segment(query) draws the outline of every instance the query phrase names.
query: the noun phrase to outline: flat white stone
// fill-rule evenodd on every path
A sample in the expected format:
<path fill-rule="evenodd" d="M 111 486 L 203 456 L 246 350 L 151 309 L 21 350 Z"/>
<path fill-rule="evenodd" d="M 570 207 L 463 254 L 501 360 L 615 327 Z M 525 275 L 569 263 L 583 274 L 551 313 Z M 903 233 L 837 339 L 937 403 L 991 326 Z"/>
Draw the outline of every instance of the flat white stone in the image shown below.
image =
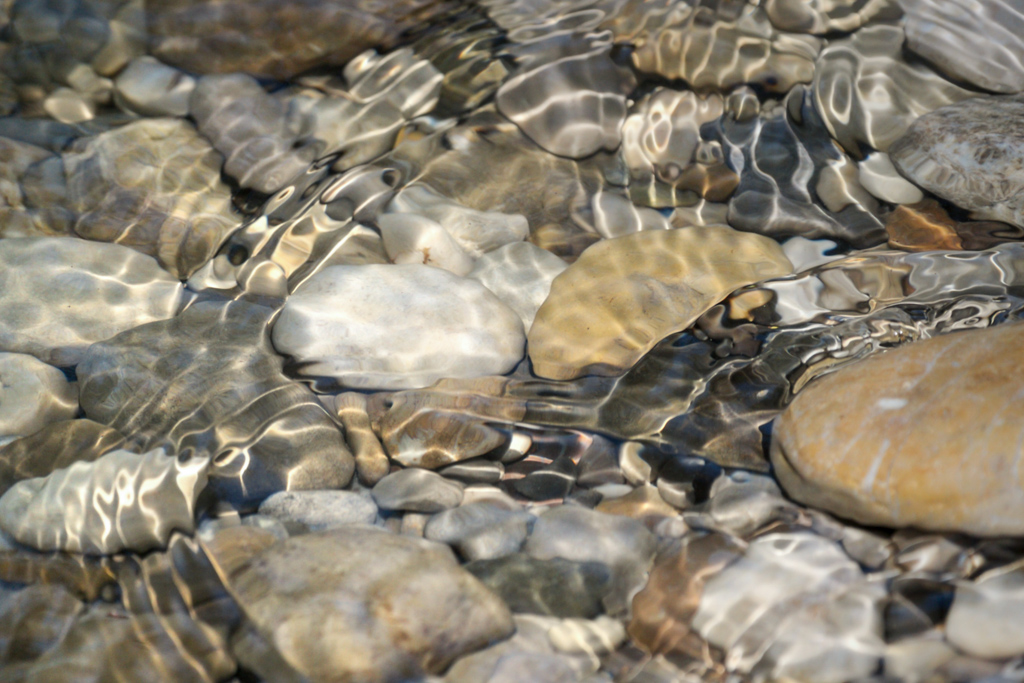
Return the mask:
<path fill-rule="evenodd" d="M 515 242 L 498 248 L 481 256 L 468 276 L 479 281 L 521 317 L 525 330 L 530 328 L 537 311 L 550 292 L 551 284 L 555 277 L 568 267 L 567 263 L 553 253 L 527 242 Z"/>
<path fill-rule="evenodd" d="M 129 111 L 147 116 L 170 116 L 183 117 L 188 114 L 190 97 L 196 85 L 194 78 L 147 55 L 136 58 L 118 75 L 114 82 L 115 89 L 114 96 L 118 105 Z"/>
<path fill-rule="evenodd" d="M 958 584 L 952 606 L 946 620 L 946 638 L 955 646 L 966 653 L 983 658 L 1006 658 L 1024 653 L 1024 621 L 1020 618 L 1024 610 L 1024 567 L 1019 562 L 987 572 L 972 583 L 965 581 Z"/>
<path fill-rule="evenodd" d="M 875 197 L 883 201 L 895 204 L 910 204 L 924 200 L 924 194 L 919 188 L 902 177 L 895 168 L 890 159 L 889 155 L 883 152 L 874 152 L 858 163 L 858 179 L 862 187 Z"/>
<path fill-rule="evenodd" d="M 273 329 L 272 340 L 278 352 L 294 357 L 301 375 L 333 379 L 337 385 L 362 388 L 397 389 L 426 387 L 443 377 L 471 377 L 508 373 L 523 357 L 525 336 L 520 318 L 479 282 L 424 265 L 376 265 L 334 266 L 321 271 L 288 299 Z"/>
<path fill-rule="evenodd" d="M 73 419 L 79 407 L 77 385 L 69 382 L 61 371 L 29 355 L 12 353 L 0 353 L 0 436 L 21 436 L 35 433 L 51 422 Z"/>
<path fill-rule="evenodd" d="M 378 223 L 387 255 L 395 264 L 421 264 L 441 268 L 460 276 L 468 275 L 474 265 L 474 259 L 462 249 L 445 229 L 435 221 L 415 214 L 385 214 L 379 218 Z"/>

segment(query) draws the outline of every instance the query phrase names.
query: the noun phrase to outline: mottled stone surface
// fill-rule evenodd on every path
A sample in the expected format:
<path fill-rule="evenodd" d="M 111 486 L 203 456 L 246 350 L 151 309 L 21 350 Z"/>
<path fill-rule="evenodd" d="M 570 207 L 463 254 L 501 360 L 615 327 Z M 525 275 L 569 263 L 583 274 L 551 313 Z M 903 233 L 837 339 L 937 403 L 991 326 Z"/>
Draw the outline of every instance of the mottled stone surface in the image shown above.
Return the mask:
<path fill-rule="evenodd" d="M 1004 97 L 993 96 L 972 99 L 944 107 L 919 118 L 890 149 L 890 155 L 897 169 L 917 185 L 972 212 L 975 217 L 998 220 L 1024 226 L 1024 125 L 1024 97 Z"/>
<path fill-rule="evenodd" d="M 135 122 L 78 143 L 74 151 L 64 155 L 69 207 L 78 214 L 74 227 L 77 234 L 88 239 L 123 244 L 156 258 L 169 272 L 184 279 L 212 257 L 225 238 L 241 221 L 231 208 L 230 188 L 221 180 L 222 156 L 186 121 L 168 118 L 156 118 Z"/>
<path fill-rule="evenodd" d="M 776 474 L 788 494 L 797 500 L 865 524 L 965 532 L 980 535 L 1015 535 L 1024 532 L 1024 484 L 1015 466 L 1019 457 L 1022 401 L 1019 374 L 1024 324 L 1005 324 L 989 329 L 960 332 L 914 343 L 867 359 L 820 379 L 803 390 L 775 424 L 771 453 Z"/>
<path fill-rule="evenodd" d="M 388 475 L 379 481 L 372 489 L 373 498 L 382 509 L 431 513 L 449 509 L 458 506 L 463 496 L 463 488 L 461 484 L 446 479 L 435 472 L 419 468 L 406 468 Z"/>
<path fill-rule="evenodd" d="M 435 514 L 427 523 L 424 530 L 424 538 L 449 544 L 467 561 L 490 560 L 517 552 L 526 538 L 532 517 L 524 511 L 504 509 L 484 502 L 467 504 Z"/>
<path fill-rule="evenodd" d="M 195 501 L 207 482 L 208 458 L 195 458 L 182 462 L 157 449 L 141 455 L 122 450 L 107 453 L 93 462 L 80 462 L 42 477 L 20 481 L 0 497 L 0 528 L 22 543 L 43 551 L 61 550 L 91 554 L 110 554 L 125 550 L 141 552 L 164 545 L 175 529 L 190 533 L 194 528 Z"/>
<path fill-rule="evenodd" d="M 32 434 L 50 423 L 73 418 L 78 410 L 78 398 L 77 385 L 70 383 L 61 371 L 31 356 L 23 354 L 0 353 L 0 436 L 23 436 Z"/>
<path fill-rule="evenodd" d="M 229 583 L 247 612 L 296 670 L 313 680 L 329 682 L 356 681 L 396 683 L 443 670 L 457 657 L 511 635 L 513 624 L 508 608 L 492 593 L 458 565 L 448 547 L 371 528 L 351 527 L 306 535 L 271 546 L 235 572 Z"/>
<path fill-rule="evenodd" d="M 525 554 L 515 553 L 500 558 L 472 561 L 465 568 L 499 595 L 514 612 L 552 616 L 592 618 L 604 612 L 604 599 L 611 590 L 612 572 L 608 566 L 599 562 L 576 562 L 560 558 L 538 559 Z"/>
<path fill-rule="evenodd" d="M 924 0 L 900 0 L 906 16 L 904 23 L 909 49 L 936 65 L 953 80 L 962 81 L 982 89 L 1002 93 L 1015 93 L 1024 90 L 1024 7 L 1013 0 L 987 0 L 983 3 L 969 0 L 951 0 L 935 3 Z"/>
<path fill-rule="evenodd" d="M 589 248 L 573 265 L 553 280 L 551 292 L 539 310 L 528 337 L 528 350 L 535 374 L 554 379 L 569 379 L 586 374 L 615 375 L 628 369 L 663 338 L 692 324 L 704 311 L 733 290 L 766 278 L 787 274 L 793 269 L 776 242 L 760 236 L 736 231 L 723 225 L 637 233 L 601 242 Z"/>
<path fill-rule="evenodd" d="M 524 335 L 519 317 L 479 282 L 424 265 L 370 265 L 362 266 L 336 266 L 323 270 L 306 283 L 301 291 L 289 298 L 273 327 L 273 343 L 278 351 L 294 358 L 302 375 L 330 378 L 340 385 L 363 388 L 406 388 L 426 386 L 443 377 L 470 377 L 508 372 L 522 357 Z"/>
<path fill-rule="evenodd" d="M 182 286 L 150 257 L 123 246 L 70 239 L 41 237 L 37 238 L 13 238 L 0 241 L 0 349 L 33 355 L 48 363 L 59 366 L 76 365 L 89 345 L 137 326 L 174 315 L 182 297 Z M 95 301 L 103 301 L 106 305 L 96 306 Z"/>
<path fill-rule="evenodd" d="M 163 445 L 175 454 L 193 453 L 212 457 L 211 489 L 234 504 L 254 507 L 270 494 L 283 490 L 341 488 L 350 481 L 355 465 L 337 424 L 308 389 L 282 374 L 284 360 L 272 350 L 266 329 L 271 309 L 240 302 L 196 304 L 172 320 L 139 327 L 101 344 L 94 345 L 78 369 L 82 407 L 89 418 L 115 428 L 129 438 L 128 447 L 146 450 Z"/>
<path fill-rule="evenodd" d="M 781 31 L 809 33 L 817 35 L 838 31 L 855 31 L 867 22 L 899 19 L 901 15 L 900 3 L 895 0 L 767 0 L 764 6 L 767 14 L 773 25 Z"/>
<path fill-rule="evenodd" d="M 377 508 L 369 496 L 350 491 L 281 491 L 269 497 L 260 504 L 259 513 L 279 520 L 288 528 L 298 531 L 321 531 L 351 524 L 373 524 L 377 517 Z"/>

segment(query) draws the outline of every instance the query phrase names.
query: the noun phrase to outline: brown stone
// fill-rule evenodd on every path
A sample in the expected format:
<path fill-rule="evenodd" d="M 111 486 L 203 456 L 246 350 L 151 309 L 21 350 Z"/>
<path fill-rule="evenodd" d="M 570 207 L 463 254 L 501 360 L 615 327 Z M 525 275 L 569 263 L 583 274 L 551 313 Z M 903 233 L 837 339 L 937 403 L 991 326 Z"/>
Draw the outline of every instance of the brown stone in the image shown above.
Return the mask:
<path fill-rule="evenodd" d="M 869 358 L 810 383 L 775 423 L 771 453 L 776 474 L 785 491 L 798 501 L 868 525 L 965 532 L 981 536 L 1024 534 L 1024 472 L 1020 471 L 1021 445 L 1024 440 L 1024 324 L 1012 323 L 988 329 L 959 332 L 911 344 Z"/>
<path fill-rule="evenodd" d="M 959 250 L 963 248 L 961 240 L 957 233 L 957 223 L 951 219 L 938 202 L 932 199 L 927 199 L 915 204 L 897 206 L 886 220 L 886 231 L 889 237 L 888 243 L 890 247 L 911 251 L 944 250 Z"/>

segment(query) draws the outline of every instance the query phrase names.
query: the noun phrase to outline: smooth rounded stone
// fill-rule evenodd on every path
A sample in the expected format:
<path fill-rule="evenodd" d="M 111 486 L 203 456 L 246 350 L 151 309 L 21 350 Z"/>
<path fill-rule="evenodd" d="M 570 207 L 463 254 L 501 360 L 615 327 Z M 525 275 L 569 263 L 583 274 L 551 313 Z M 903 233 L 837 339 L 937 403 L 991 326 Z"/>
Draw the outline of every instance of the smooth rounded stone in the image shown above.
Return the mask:
<path fill-rule="evenodd" d="M 59 122 L 73 124 L 92 120 L 96 115 L 96 109 L 95 104 L 82 94 L 71 88 L 57 88 L 44 101 L 43 108 L 50 117 Z"/>
<path fill-rule="evenodd" d="M 51 423 L 73 418 L 78 410 L 78 396 L 77 385 L 68 381 L 63 372 L 28 355 L 0 352 L 0 436 L 21 436 L 33 434 Z"/>
<path fill-rule="evenodd" d="M 926 676 L 956 657 L 956 650 L 944 641 L 937 632 L 916 637 L 910 637 L 887 645 L 883 665 L 883 673 L 887 677 L 903 681 L 913 681 L 928 680 Z"/>
<path fill-rule="evenodd" d="M 419 21 L 426 21 L 431 13 L 425 0 L 403 0 L 382 5 L 366 0 L 297 0 L 284 4 L 276 0 L 162 0 L 158 4 L 145 6 L 152 54 L 167 63 L 195 74 L 245 72 L 261 77 L 285 80 L 316 66 L 342 66 L 365 50 L 375 47 L 390 48 L 397 42 L 403 31 Z"/>
<path fill-rule="evenodd" d="M 557 256 L 528 242 L 513 242 L 492 250 L 478 258 L 467 276 L 480 282 L 492 292 L 521 318 L 525 330 L 529 330 L 540 307 L 548 295 L 554 278 L 567 268 L 568 264 Z"/>
<path fill-rule="evenodd" d="M 1021 148 L 1024 143 L 1024 125 L 1020 122 L 1024 111 L 1024 97 L 1007 97 L 991 96 L 971 99 L 947 106 L 921 117 L 890 147 L 890 155 L 895 166 L 902 174 L 921 187 L 963 208 L 971 210 L 973 217 L 996 220 L 1024 226 L 1024 202 L 1021 198 L 1021 191 L 1024 187 L 1024 165 L 1021 161 Z"/>
<path fill-rule="evenodd" d="M 922 62 L 908 62 L 903 55 L 904 33 L 900 26 L 881 24 L 864 28 L 847 37 L 831 41 L 819 56 L 815 66 L 813 89 L 816 106 L 831 134 L 850 154 L 858 158 L 871 150 L 885 152 L 919 116 L 949 104 L 972 97 L 976 94 L 947 81 Z"/>
<path fill-rule="evenodd" d="M 743 555 L 707 580 L 691 625 L 711 644 L 724 650 L 726 669 L 740 673 L 758 673 L 770 679 L 786 678 L 838 683 L 874 673 L 884 650 L 881 632 L 880 604 L 886 594 L 883 582 L 867 582 L 858 565 L 833 542 L 805 532 L 768 534 L 752 541 Z"/>
<path fill-rule="evenodd" d="M 6 667 L 36 659 L 58 643 L 86 606 L 61 585 L 38 584 L 25 587 L 0 601 L 0 662 Z"/>
<path fill-rule="evenodd" d="M 557 155 L 574 159 L 581 159 L 601 150 L 613 150 L 620 145 L 622 124 L 626 117 L 626 98 L 636 85 L 636 79 L 630 70 L 615 63 L 611 57 L 611 47 L 606 40 L 595 40 L 590 44 L 566 49 L 567 54 L 555 54 L 540 63 L 523 67 L 497 90 L 495 101 L 498 111 L 512 121 L 532 140 L 547 151 Z"/>
<path fill-rule="evenodd" d="M 390 260 L 396 264 L 422 264 L 446 270 L 458 276 L 465 276 L 472 270 L 475 262 L 473 258 L 462 249 L 440 223 L 425 217 L 409 213 L 382 214 L 378 221 L 385 249 Z"/>
<path fill-rule="evenodd" d="M 0 237 L 27 237 L 59 234 L 67 232 L 67 210 L 59 206 L 63 197 L 63 192 L 52 198 L 37 202 L 37 194 L 33 190 L 43 167 L 52 168 L 55 162 L 59 167 L 59 159 L 47 150 L 37 146 L 0 136 L 0 228 Z M 63 184 L 63 170 L 59 170 L 58 179 L 58 186 Z"/>
<path fill-rule="evenodd" d="M 154 257 L 175 276 L 186 278 L 213 256 L 229 233 L 240 224 L 240 220 L 232 210 L 230 189 L 221 179 L 222 158 L 188 121 L 166 118 L 141 120 L 75 143 L 74 150 L 64 155 L 69 207 L 78 215 L 74 227 L 77 234 L 91 240 L 123 244 Z"/>
<path fill-rule="evenodd" d="M 420 183 L 412 183 L 396 194 L 387 209 L 391 213 L 414 214 L 440 224 L 462 250 L 475 259 L 504 246 L 523 242 L 529 235 L 529 224 L 524 216 L 493 211 L 479 211 L 462 205 L 438 193 L 428 186 Z"/>
<path fill-rule="evenodd" d="M 655 553 L 656 539 L 641 522 L 626 517 L 605 514 L 576 506 L 564 505 L 548 510 L 538 518 L 523 550 L 532 557 L 543 560 L 560 558 L 578 562 L 598 562 L 612 569 L 612 590 L 603 600 L 608 613 L 614 616 L 626 611 L 631 598 L 645 583 L 648 569 Z M 581 538 L 589 539 L 587 543 L 580 543 Z"/>
<path fill-rule="evenodd" d="M 438 472 L 445 477 L 467 484 L 495 484 L 502 480 L 505 470 L 504 466 L 501 462 L 497 462 L 481 458 L 477 458 L 460 462 L 441 468 Z"/>
<path fill-rule="evenodd" d="M 273 310 L 243 301 L 196 303 L 171 320 L 144 325 L 93 346 L 76 370 L 80 387 L 80 401 L 86 416 L 128 435 L 128 447 L 144 451 L 163 446 L 176 455 L 189 453 L 211 457 L 210 488 L 215 497 L 243 509 L 254 509 L 265 497 L 282 490 L 341 489 L 351 481 L 355 465 L 337 424 L 308 388 L 283 374 L 284 359 L 273 351 L 267 329 Z"/>
<path fill-rule="evenodd" d="M 795 515 L 796 507 L 784 498 L 778 485 L 772 477 L 760 475 L 740 470 L 716 479 L 711 487 L 708 501 L 689 510 L 684 517 L 690 526 L 714 529 L 744 537 L 774 521 L 785 519 L 786 514 Z"/>
<path fill-rule="evenodd" d="M 772 23 L 778 30 L 819 35 L 834 32 L 848 32 L 855 31 L 868 22 L 900 19 L 902 13 L 900 3 L 895 0 L 766 0 L 765 10 Z"/>
<path fill-rule="evenodd" d="M 463 506 L 475 503 L 485 503 L 489 505 L 503 509 L 515 511 L 524 510 L 523 506 L 517 501 L 500 489 L 494 486 L 478 484 L 470 484 L 464 488 Z"/>
<path fill-rule="evenodd" d="M 584 654 L 595 657 L 600 657 L 616 650 L 626 639 L 626 631 L 621 621 L 604 615 L 592 620 L 575 618 L 563 620 L 548 631 L 548 636 L 557 651 L 569 653 Z"/>
<path fill-rule="evenodd" d="M 522 359 L 524 336 L 520 318 L 479 282 L 423 265 L 330 266 L 308 280 L 302 290 L 288 298 L 271 332 L 276 350 L 295 359 L 303 376 L 328 377 L 341 385 L 362 388 L 394 389 L 426 387 L 444 377 L 475 377 L 509 372 Z"/>
<path fill-rule="evenodd" d="M 686 534 L 677 542 L 660 551 L 651 570 L 647 584 L 633 599 L 631 620 L 628 625 L 628 633 L 637 644 L 654 655 L 677 653 L 697 658 L 702 657 L 706 644 L 690 625 L 699 606 L 705 583 L 729 564 L 741 558 L 746 546 L 729 535 L 714 533 Z"/>
<path fill-rule="evenodd" d="M 377 518 L 377 508 L 370 497 L 350 491 L 308 490 L 306 491 L 281 491 L 269 497 L 260 504 L 258 513 L 280 520 L 291 533 L 313 532 L 327 530 L 350 524 L 374 524 Z"/>
<path fill-rule="evenodd" d="M 372 497 L 379 507 L 385 510 L 399 510 L 432 513 L 456 507 L 461 503 L 463 496 L 463 488 L 459 483 L 448 480 L 435 472 L 420 468 L 406 468 L 388 475 L 379 481 L 372 489 Z"/>
<path fill-rule="evenodd" d="M 166 116 L 185 117 L 189 112 L 189 101 L 196 84 L 195 79 L 179 70 L 169 66 L 150 56 L 146 55 L 135 58 L 118 75 L 114 81 L 114 98 L 119 107 L 127 111 L 146 116 Z"/>
<path fill-rule="evenodd" d="M 615 515 L 620 515 L 643 521 L 653 518 L 675 517 L 679 512 L 664 500 L 656 487 L 649 484 L 642 484 L 623 496 L 603 499 L 594 509 L 598 512 Z"/>
<path fill-rule="evenodd" d="M 1024 494 L 1020 478 L 1014 473 L 1021 422 L 1020 388 L 1014 377 L 1021 359 L 1023 324 L 1006 324 L 987 329 L 965 331 L 916 342 L 866 359 L 813 382 L 801 392 L 774 424 L 771 454 L 776 476 L 790 498 L 869 526 L 908 527 L 939 531 L 959 531 L 982 536 L 1018 535 L 1024 531 Z M 965 470 L 964 453 L 970 454 L 970 467 Z"/>
<path fill-rule="evenodd" d="M 1024 89 L 1024 9 L 1015 0 L 992 0 L 981 3 L 968 0 L 953 0 L 941 3 L 931 3 L 926 0 L 900 0 L 905 13 L 904 26 L 908 48 L 936 66 L 952 80 L 964 82 L 980 89 L 1003 93 L 1017 93 Z"/>
<path fill-rule="evenodd" d="M 952 606 L 946 619 L 946 636 L 949 642 L 962 651 L 977 657 L 993 659 L 1010 658 L 1024 653 L 1024 625 L 1019 617 L 1024 606 L 1024 569 L 1019 561 L 1009 565 L 991 570 L 972 581 L 961 581 L 957 584 Z"/>
<path fill-rule="evenodd" d="M 88 554 L 111 554 L 126 550 L 141 552 L 165 546 L 172 532 L 178 530 L 190 533 L 195 529 L 195 502 L 208 481 L 209 458 L 193 458 L 184 462 L 169 456 L 160 448 L 141 455 L 124 450 L 111 451 L 92 462 L 79 462 L 43 477 L 18 481 L 0 497 L 0 528 L 21 543 L 42 551 L 58 550 Z"/>
<path fill-rule="evenodd" d="M 105 453 L 118 448 L 125 442 L 124 436 L 115 430 L 87 419 L 76 419 L 49 423 L 46 428 L 12 441 L 0 447 L 0 495 L 19 480 L 45 476 L 56 470 L 66 468 L 76 462 L 91 462 Z"/>
<path fill-rule="evenodd" d="M 287 112 L 284 101 L 267 94 L 256 79 L 243 73 L 237 74 L 205 76 L 199 80 L 190 98 L 189 112 L 196 122 L 198 129 L 224 157 L 224 172 L 237 180 L 241 186 L 268 194 L 278 191 L 301 173 L 305 172 L 316 155 L 316 147 L 304 144 Z"/>
<path fill-rule="evenodd" d="M 512 480 L 512 485 L 516 492 L 532 500 L 548 500 L 565 498 L 574 489 L 578 468 L 572 459 L 566 455 L 561 455 L 554 459 L 550 464 L 532 472 L 521 478 Z"/>
<path fill-rule="evenodd" d="M 894 204 L 912 204 L 924 200 L 924 195 L 919 188 L 904 179 L 895 168 L 888 154 L 881 152 L 875 152 L 868 155 L 862 160 L 858 162 L 858 179 L 862 187 L 878 199 Z"/>
<path fill-rule="evenodd" d="M 456 658 L 511 635 L 514 627 L 511 615 L 500 599 L 459 566 L 450 550 L 445 546 L 368 527 L 348 527 L 301 536 L 270 546 L 231 575 L 228 582 L 242 607 L 292 667 L 311 680 L 330 682 L 338 681 L 399 682 L 442 671 Z"/>
<path fill-rule="evenodd" d="M 577 485 L 583 487 L 593 487 L 605 484 L 621 484 L 625 481 L 623 473 L 619 465 L 618 454 L 614 444 L 608 439 L 600 435 L 593 435 L 590 442 L 578 460 L 578 468 Z"/>
<path fill-rule="evenodd" d="M 915 204 L 897 206 L 886 219 L 886 230 L 889 236 L 888 245 L 892 247 L 908 251 L 952 250 L 962 250 L 964 245 L 958 230 L 959 224 L 951 218 L 937 201 L 929 199 Z"/>
<path fill-rule="evenodd" d="M 443 679 L 444 683 L 604 683 L 604 679 L 591 677 L 601 664 L 597 658 L 588 655 L 562 653 L 556 649 L 549 635 L 552 629 L 559 627 L 562 622 L 557 618 L 528 614 L 515 614 L 514 619 L 516 630 L 512 637 L 489 647 L 463 657 L 454 663 Z"/>
<path fill-rule="evenodd" d="M 739 176 L 728 166 L 720 141 L 703 139 L 701 132 L 702 125 L 718 120 L 723 114 L 725 105 L 722 96 L 716 93 L 700 96 L 691 91 L 681 91 L 659 88 L 636 104 L 623 125 L 622 157 L 630 171 L 630 196 L 652 206 L 673 205 L 677 191 L 691 191 L 711 201 L 721 202 L 729 198 L 739 182 Z M 645 194 L 637 196 L 642 187 Z"/>
<path fill-rule="evenodd" d="M 5 351 L 28 353 L 51 365 L 68 366 L 77 364 L 90 344 L 104 340 L 139 325 L 171 317 L 177 311 L 182 295 L 182 285 L 149 257 L 123 246 L 65 238 L 36 237 L 0 239 L 0 347 Z"/>
<path fill-rule="evenodd" d="M 533 517 L 523 511 L 509 510 L 497 507 L 486 502 L 466 504 L 437 513 L 431 517 L 424 530 L 425 539 L 450 544 L 466 561 L 489 560 L 517 553 L 527 537 L 528 526 Z"/>
<path fill-rule="evenodd" d="M 792 267 L 776 241 L 720 225 L 637 233 L 602 241 L 585 250 L 579 259 L 553 281 L 550 294 L 538 311 L 528 336 L 528 350 L 534 373 L 549 379 L 571 379 L 585 374 L 618 375 L 632 366 L 661 339 L 692 324 L 705 311 L 735 289 L 758 281 L 791 273 Z"/>
<path fill-rule="evenodd" d="M 373 430 L 367 410 L 366 398 L 362 393 L 346 392 L 333 397 L 328 397 L 327 405 L 332 406 L 345 431 L 345 439 L 354 452 L 356 471 L 360 481 L 369 486 L 373 486 L 389 473 L 390 464 L 382 446 Z"/>
<path fill-rule="evenodd" d="M 626 482 L 634 486 L 644 485 L 650 482 L 652 478 L 652 467 L 642 456 L 644 444 L 634 441 L 626 441 L 621 444 L 618 451 L 618 459 L 619 465 Z"/>
<path fill-rule="evenodd" d="M 609 567 L 598 562 L 575 562 L 559 558 L 538 559 L 522 553 L 515 553 L 499 558 L 473 561 L 466 564 L 465 568 L 500 596 L 513 612 L 562 617 L 594 618 L 605 611 L 604 601 L 612 587 L 612 573 Z"/>

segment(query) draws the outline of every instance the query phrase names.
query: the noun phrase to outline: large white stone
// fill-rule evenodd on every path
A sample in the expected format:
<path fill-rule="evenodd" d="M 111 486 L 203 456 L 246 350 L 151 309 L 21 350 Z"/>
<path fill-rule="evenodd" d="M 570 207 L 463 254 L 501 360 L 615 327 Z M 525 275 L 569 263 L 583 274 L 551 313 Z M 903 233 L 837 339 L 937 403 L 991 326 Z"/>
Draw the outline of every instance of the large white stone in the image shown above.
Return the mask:
<path fill-rule="evenodd" d="M 56 366 L 76 365 L 89 345 L 140 325 L 174 316 L 182 295 L 182 284 L 158 266 L 155 259 L 124 246 L 76 239 L 40 237 L 0 240 L 0 350 L 28 353 Z"/>
<path fill-rule="evenodd" d="M 481 282 L 519 315 L 523 322 L 525 330 L 529 330 L 537 311 L 548 295 L 554 278 L 567 268 L 568 264 L 556 255 L 529 242 L 513 242 L 487 253 L 477 260 L 475 266 L 468 276 Z"/>
<path fill-rule="evenodd" d="M 331 266 L 315 276 L 287 301 L 272 331 L 272 341 L 279 352 L 294 358 L 302 375 L 331 379 L 341 386 L 386 389 L 421 388 L 445 377 L 471 377 L 509 372 L 523 357 L 525 337 L 520 317 L 479 282 L 424 265 Z"/>
<path fill-rule="evenodd" d="M 73 418 L 79 409 L 77 385 L 69 382 L 61 371 L 26 354 L 0 353 L 0 436 L 19 436 L 33 434 L 49 423 Z"/>

